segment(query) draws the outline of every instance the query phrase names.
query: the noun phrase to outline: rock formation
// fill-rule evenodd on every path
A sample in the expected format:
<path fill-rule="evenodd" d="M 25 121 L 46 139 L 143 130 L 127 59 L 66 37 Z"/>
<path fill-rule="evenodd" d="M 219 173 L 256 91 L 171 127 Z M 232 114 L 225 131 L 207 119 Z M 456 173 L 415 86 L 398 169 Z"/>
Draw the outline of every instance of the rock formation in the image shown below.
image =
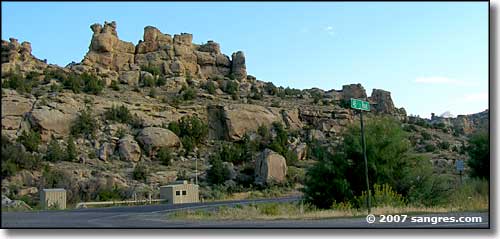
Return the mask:
<path fill-rule="evenodd" d="M 259 184 L 280 183 L 286 179 L 287 167 L 285 158 L 279 154 L 269 149 L 265 149 L 259 156 L 256 161 L 255 165 L 255 183 Z"/>

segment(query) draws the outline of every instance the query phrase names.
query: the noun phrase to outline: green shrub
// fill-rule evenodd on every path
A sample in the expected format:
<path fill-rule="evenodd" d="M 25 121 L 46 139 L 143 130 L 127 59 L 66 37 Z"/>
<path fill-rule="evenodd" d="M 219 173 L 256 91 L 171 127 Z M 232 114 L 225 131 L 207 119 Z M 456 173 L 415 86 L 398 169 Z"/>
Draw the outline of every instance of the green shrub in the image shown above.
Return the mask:
<path fill-rule="evenodd" d="M 2 135 L 1 140 L 1 157 L 2 161 L 1 165 L 2 171 L 2 177 L 8 177 L 14 175 L 18 171 L 22 169 L 26 169 L 31 171 L 39 168 L 40 164 L 40 160 L 38 156 L 27 152 L 23 150 L 23 146 L 19 143 L 14 143 L 9 140 L 6 136 Z"/>
<path fill-rule="evenodd" d="M 26 93 L 24 92 L 30 93 L 32 89 L 33 85 L 32 86 L 33 81 L 27 80 L 28 79 L 22 77 L 22 75 L 14 73 L 11 73 L 7 80 L 5 80 L 1 87 L 13 89 L 20 93 Z"/>
<path fill-rule="evenodd" d="M 316 104 L 320 103 L 319 102 L 323 97 L 323 95 L 321 93 L 317 92 L 312 92 L 311 95 L 313 99 L 313 103 Z"/>
<path fill-rule="evenodd" d="M 279 91 L 279 90 L 272 82 L 268 82 L 266 83 L 265 83 L 264 87 L 264 91 L 268 93 L 266 94 L 273 95 L 277 95 Z"/>
<path fill-rule="evenodd" d="M 469 140 L 469 146 L 465 149 L 470 158 L 467 162 L 467 164 L 470 168 L 470 176 L 474 178 L 484 178 L 489 180 L 490 174 L 489 172 L 490 168 L 490 157 L 489 140 L 489 136 L 487 131 L 480 131 L 470 136 Z"/>
<path fill-rule="evenodd" d="M 152 87 L 156 86 L 156 82 L 154 77 L 148 76 L 149 77 L 145 77 L 142 82 L 142 86 L 145 87 Z"/>
<path fill-rule="evenodd" d="M 52 137 L 47 147 L 47 150 L 45 155 L 44 160 L 52 162 L 56 162 L 63 161 L 67 158 L 66 157 L 65 153 L 57 140 L 53 137 Z"/>
<path fill-rule="evenodd" d="M 166 85 L 167 82 L 165 77 L 161 76 L 163 77 L 159 77 L 156 82 L 156 86 L 160 87 Z"/>
<path fill-rule="evenodd" d="M 186 101 L 188 100 L 192 100 L 196 98 L 197 94 L 196 90 L 194 88 L 188 87 L 184 85 L 180 91 L 182 99 Z"/>
<path fill-rule="evenodd" d="M 211 167 L 207 172 L 207 180 L 212 184 L 220 184 L 224 183 L 228 178 L 229 180 L 230 172 L 228 168 L 224 166 L 223 162 L 220 157 L 219 154 L 215 154 L 211 156 L 210 161 Z"/>
<path fill-rule="evenodd" d="M 371 207 L 404 207 L 407 203 L 406 199 L 400 194 L 394 191 L 390 185 L 386 184 L 381 185 L 375 184 L 372 191 L 371 198 Z M 358 208 L 367 208 L 368 193 L 364 190 L 360 196 L 355 197 L 354 201 Z"/>
<path fill-rule="evenodd" d="M 111 189 L 100 189 L 97 194 L 97 201 L 119 201 L 124 199 L 124 198 L 122 194 L 122 190 L 121 190 L 116 186 Z"/>
<path fill-rule="evenodd" d="M 67 77 L 65 72 L 61 70 L 53 70 L 45 69 L 43 75 L 44 73 L 44 82 L 49 84 L 50 80 L 54 79 L 60 82 L 63 82 Z"/>
<path fill-rule="evenodd" d="M 45 166 L 42 171 L 41 184 L 43 189 L 44 188 L 56 188 L 58 187 L 66 181 L 68 180 L 66 176 L 62 171 L 55 169 L 51 169 L 47 166 Z"/>
<path fill-rule="evenodd" d="M 119 91 L 120 89 L 118 82 L 119 81 L 114 80 L 112 82 L 111 80 L 110 88 L 116 91 Z"/>
<path fill-rule="evenodd" d="M 83 81 L 85 85 L 83 89 L 84 92 L 87 93 L 97 95 L 101 93 L 104 88 L 104 83 L 103 81 L 98 79 L 95 75 L 87 73 L 84 73 L 80 75 L 80 77 Z"/>
<path fill-rule="evenodd" d="M 443 150 L 448 150 L 450 147 L 450 143 L 447 141 L 441 141 L 438 145 L 439 148 Z"/>
<path fill-rule="evenodd" d="M 25 146 L 25 147 L 28 151 L 35 152 L 37 151 L 39 146 L 41 142 L 41 138 L 40 133 L 33 130 L 29 130 L 29 131 L 24 130 L 20 136 L 18 137 L 18 141 Z"/>
<path fill-rule="evenodd" d="M 430 143 L 427 143 L 424 148 L 426 152 L 434 152 L 438 149 L 437 148 L 434 144 Z"/>
<path fill-rule="evenodd" d="M 220 158 L 223 162 L 231 162 L 237 164 L 241 163 L 245 161 L 243 148 L 239 145 L 237 144 L 227 143 L 222 145 L 218 153 Z"/>
<path fill-rule="evenodd" d="M 131 122 L 133 117 L 132 115 L 126 106 L 122 105 L 121 106 L 117 106 L 113 105 L 110 109 L 106 110 L 104 114 L 105 115 L 105 119 L 108 120 L 127 124 Z"/>
<path fill-rule="evenodd" d="M 97 123 L 93 116 L 92 117 L 92 112 L 90 108 L 88 107 L 82 111 L 71 125 L 71 134 L 74 136 L 78 136 L 82 135 L 87 136 L 94 136 L 94 133 L 97 128 Z"/>
<path fill-rule="evenodd" d="M 168 124 L 168 129 L 174 133 L 179 136 L 181 136 L 181 131 L 180 126 L 178 122 L 173 121 Z"/>
<path fill-rule="evenodd" d="M 160 76 L 161 74 L 161 69 L 158 67 L 150 65 L 146 65 L 148 66 L 141 66 L 141 70 L 144 71 L 148 72 L 155 76 Z"/>
<path fill-rule="evenodd" d="M 167 147 L 161 147 L 158 151 L 156 155 L 156 159 L 160 161 L 163 165 L 167 166 L 171 165 L 171 164 L 173 160 L 172 151 Z"/>
<path fill-rule="evenodd" d="M 304 169 L 293 166 L 289 166 L 287 170 L 287 176 L 286 174 L 287 180 L 288 182 L 294 184 L 296 183 L 303 184 L 305 179 L 305 171 Z"/>
<path fill-rule="evenodd" d="M 68 161 L 76 161 L 77 157 L 77 151 L 76 146 L 74 142 L 74 139 L 72 135 L 70 135 L 67 142 L 66 151 L 67 156 L 66 159 Z"/>
<path fill-rule="evenodd" d="M 135 180 L 141 181 L 145 181 L 148 174 L 148 170 L 147 169 L 144 165 L 139 163 L 135 166 L 133 171 L 132 174 L 132 178 Z"/>
<path fill-rule="evenodd" d="M 84 80 L 79 76 L 75 74 L 71 74 L 67 77 L 66 77 L 62 80 L 63 86 L 65 89 L 69 89 L 73 91 L 75 93 L 80 93 L 85 84 Z"/>
<path fill-rule="evenodd" d="M 115 138 L 116 137 L 120 139 L 124 137 L 127 133 L 127 130 L 125 128 L 121 127 L 119 127 L 116 132 L 115 134 Z"/>
<path fill-rule="evenodd" d="M 210 81 L 208 81 L 205 86 L 205 88 L 209 94 L 213 94 L 211 95 L 215 94 L 216 90 L 216 88 L 214 82 Z"/>
<path fill-rule="evenodd" d="M 432 135 L 430 133 L 423 131 L 422 130 L 421 134 L 424 140 L 430 140 L 432 139 Z"/>
<path fill-rule="evenodd" d="M 196 144 L 198 144 L 204 141 L 208 135 L 208 125 L 201 120 L 201 119 L 194 115 L 190 116 L 184 116 L 180 119 L 179 124 L 179 128 L 180 134 L 178 135 L 182 137 L 187 136 L 189 136 L 193 138 Z"/>
<path fill-rule="evenodd" d="M 181 137 L 181 142 L 184 149 L 184 151 L 186 155 L 194 149 L 196 144 L 195 139 L 190 136 L 185 136 Z"/>
<path fill-rule="evenodd" d="M 224 87 L 223 91 L 227 93 L 232 95 L 239 91 L 238 87 L 239 87 L 237 82 L 235 81 L 226 81 L 225 87 Z"/>

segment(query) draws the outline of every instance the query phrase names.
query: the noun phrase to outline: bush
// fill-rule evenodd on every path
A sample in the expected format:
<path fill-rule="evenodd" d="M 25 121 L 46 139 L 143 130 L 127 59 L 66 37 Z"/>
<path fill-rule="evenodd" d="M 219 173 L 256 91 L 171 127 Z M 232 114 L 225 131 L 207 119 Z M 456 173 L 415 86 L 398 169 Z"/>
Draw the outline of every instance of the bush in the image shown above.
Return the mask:
<path fill-rule="evenodd" d="M 223 91 L 227 93 L 228 94 L 234 95 L 239 90 L 238 87 L 239 87 L 237 82 L 235 81 L 226 81 L 225 87 L 224 87 Z"/>
<path fill-rule="evenodd" d="M 373 189 L 371 195 L 371 207 L 402 207 L 407 204 L 406 199 L 400 194 L 394 191 L 390 185 L 386 184 L 382 185 L 374 184 Z M 366 191 L 363 191 L 361 195 L 354 198 L 354 200 L 358 208 L 366 208 L 367 206 L 368 195 Z"/>
<path fill-rule="evenodd" d="M 222 145 L 218 153 L 220 158 L 223 162 L 231 162 L 237 164 L 241 163 L 245 161 L 243 148 L 239 145 L 237 144 L 227 143 Z"/>
<path fill-rule="evenodd" d="M 156 155 L 156 159 L 160 161 L 162 164 L 167 166 L 171 165 L 171 164 L 173 160 L 172 151 L 167 147 L 161 147 L 158 151 Z"/>
<path fill-rule="evenodd" d="M 83 89 L 84 92 L 87 93 L 97 95 L 101 93 L 104 88 L 104 83 L 103 81 L 98 79 L 95 75 L 87 73 L 83 73 L 80 77 L 83 81 L 85 85 Z"/>
<path fill-rule="evenodd" d="M 22 77 L 22 75 L 14 73 L 11 73 L 8 79 L 3 82 L 2 87 L 6 88 L 15 89 L 17 92 L 22 93 L 26 93 L 24 92 L 30 93 L 32 89 L 33 85 L 32 86 L 33 81 L 27 80 L 28 79 Z"/>
<path fill-rule="evenodd" d="M 438 147 L 443 150 L 448 150 L 450 147 L 450 143 L 447 141 L 440 141 L 442 142 L 438 143 Z"/>
<path fill-rule="evenodd" d="M 267 82 L 266 84 L 265 82 L 264 89 L 266 93 L 267 91 L 267 94 L 272 95 L 277 95 L 279 91 L 279 89 L 271 82 Z"/>
<path fill-rule="evenodd" d="M 157 83 L 156 82 L 154 77 L 148 76 L 149 77 L 145 77 L 142 82 L 142 86 L 145 87 L 152 87 L 156 86 Z"/>
<path fill-rule="evenodd" d="M 424 146 L 426 147 L 424 148 L 426 152 L 434 152 L 438 149 L 437 148 L 434 144 L 430 143 L 428 143 Z"/>
<path fill-rule="evenodd" d="M 76 145 L 75 145 L 73 136 L 70 135 L 67 142 L 66 151 L 67 155 L 66 160 L 69 161 L 76 161 L 77 157 L 77 154 Z"/>
<path fill-rule="evenodd" d="M 184 85 L 180 91 L 182 99 L 186 101 L 188 100 L 192 100 L 196 98 L 197 94 L 196 90 L 194 88 L 188 87 Z"/>
<path fill-rule="evenodd" d="M 87 108 L 81 112 L 71 126 L 71 134 L 74 136 L 78 136 L 82 135 L 87 136 L 93 136 L 95 131 L 97 128 L 97 123 L 95 119 L 93 118 L 91 109 Z"/>
<path fill-rule="evenodd" d="M 316 104 L 320 103 L 319 102 L 323 97 L 323 95 L 321 93 L 317 92 L 312 92 L 311 95 L 313 99 L 313 103 Z"/>
<path fill-rule="evenodd" d="M 18 141 L 25 146 L 26 149 L 31 152 L 36 152 L 41 142 L 41 138 L 40 133 L 37 132 L 33 130 L 28 131 L 24 130 L 20 136 L 18 137 Z"/>
<path fill-rule="evenodd" d="M 208 125 L 201 120 L 201 119 L 194 115 L 190 116 L 184 116 L 180 119 L 179 124 L 180 137 L 189 136 L 193 138 L 196 144 L 198 144 L 205 140 L 208 134 Z"/>
<path fill-rule="evenodd" d="M 186 155 L 190 152 L 192 152 L 195 147 L 196 143 L 194 139 L 190 136 L 185 136 L 181 137 L 181 142 L 184 149 L 184 151 Z"/>
<path fill-rule="evenodd" d="M 124 199 L 124 197 L 122 195 L 122 190 L 121 190 L 116 186 L 111 189 L 100 189 L 98 192 L 96 201 L 119 201 Z"/>
<path fill-rule="evenodd" d="M 158 67 L 149 65 L 147 66 L 141 66 L 141 70 L 144 71 L 148 72 L 155 76 L 160 76 L 161 74 L 161 69 Z"/>
<path fill-rule="evenodd" d="M 112 82 L 111 80 L 110 88 L 116 91 L 119 91 L 120 89 L 118 82 L 119 81 L 114 80 Z"/>
<path fill-rule="evenodd" d="M 3 178 L 14 175 L 18 171 L 22 169 L 26 169 L 31 171 L 39 168 L 40 164 L 40 160 L 38 156 L 27 152 L 24 150 L 22 145 L 18 143 L 12 143 L 6 136 L 2 135 L 1 140 L 1 158 L 2 162 L 1 164 L 2 172 L 1 170 Z"/>
<path fill-rule="evenodd" d="M 51 169 L 47 166 L 45 166 L 42 171 L 41 184 L 43 189 L 44 188 L 56 188 L 58 187 L 66 181 L 67 181 L 67 179 L 63 172 L 59 170 L 55 169 L 56 170 Z"/>
<path fill-rule="evenodd" d="M 359 126 L 355 124 L 347 128 L 343 136 L 344 141 L 334 150 L 335 154 L 330 153 L 326 148 L 313 143 L 310 154 L 319 161 L 306 173 L 305 194 L 307 200 L 317 206 L 323 208 L 331 206 L 333 201 L 342 202 L 351 199 L 355 195 L 362 195 L 362 191 L 366 191 L 365 165 L 362 151 Z M 382 117 L 368 120 L 365 127 L 366 149 L 369 177 L 371 185 L 377 184 L 382 185 L 386 184 L 400 194 L 405 195 L 419 184 L 415 179 L 424 177 L 423 173 L 433 171 L 420 170 L 422 166 L 430 162 L 426 159 L 413 156 L 411 145 L 399 122 L 391 118 Z"/>
<path fill-rule="evenodd" d="M 167 82 L 165 77 L 161 76 L 163 77 L 159 77 L 156 82 L 156 86 L 160 87 L 166 85 Z"/>
<path fill-rule="evenodd" d="M 303 189 L 305 201 L 314 205 L 319 208 L 329 208 L 336 202 L 342 202 L 351 200 L 353 196 L 350 182 L 347 178 L 346 174 L 348 167 L 347 161 L 342 153 L 333 155 L 320 145 L 313 145 L 311 150 L 315 155 L 318 162 L 307 170 L 304 182 L 304 189 Z"/>
<path fill-rule="evenodd" d="M 180 136 L 181 134 L 180 126 L 178 122 L 173 121 L 168 124 L 168 129 L 177 135 Z"/>
<path fill-rule="evenodd" d="M 480 131 L 470 136 L 469 140 L 469 146 L 465 149 L 470 158 L 467 162 L 467 164 L 470 168 L 470 176 L 474 178 L 484 178 L 488 180 L 490 176 L 489 172 L 490 168 L 490 156 L 489 143 L 488 132 L 484 131 Z"/>
<path fill-rule="evenodd" d="M 47 147 L 47 150 L 45 155 L 44 160 L 48 161 L 53 162 L 63 161 L 65 158 L 65 156 L 62 148 L 57 140 L 53 137 L 52 137 Z"/>
<path fill-rule="evenodd" d="M 432 135 L 430 133 L 423 131 L 422 130 L 421 134 L 424 140 L 430 140 L 432 139 Z"/>
<path fill-rule="evenodd" d="M 132 173 L 132 178 L 135 180 L 141 181 L 145 181 L 147 176 L 148 172 L 147 168 L 143 165 L 139 163 L 139 164 L 136 165 Z"/>
<path fill-rule="evenodd" d="M 131 122 L 133 117 L 132 115 L 126 106 L 122 105 L 121 106 L 117 106 L 113 105 L 110 109 L 106 110 L 104 114 L 105 115 L 105 119 L 108 120 L 127 124 Z"/>
<path fill-rule="evenodd" d="M 212 184 L 223 184 L 228 178 L 229 180 L 230 172 L 228 168 L 224 166 L 223 162 L 218 154 L 216 154 L 211 156 L 210 163 L 212 165 L 210 169 L 207 172 L 207 180 Z"/>
<path fill-rule="evenodd" d="M 213 94 L 211 95 L 215 94 L 216 90 L 216 88 L 214 82 L 210 81 L 208 81 L 205 86 L 205 88 L 209 94 Z"/>
<path fill-rule="evenodd" d="M 85 83 L 82 79 L 82 78 L 75 74 L 71 74 L 67 77 L 66 77 L 62 80 L 63 86 L 65 89 L 69 89 L 73 91 L 75 93 L 80 93 L 82 89 L 85 85 Z"/>
<path fill-rule="evenodd" d="M 288 182 L 294 184 L 296 183 L 303 184 L 305 179 L 305 173 L 304 169 L 295 167 L 293 166 L 289 166 L 287 170 L 287 176 L 286 174 L 287 180 Z"/>

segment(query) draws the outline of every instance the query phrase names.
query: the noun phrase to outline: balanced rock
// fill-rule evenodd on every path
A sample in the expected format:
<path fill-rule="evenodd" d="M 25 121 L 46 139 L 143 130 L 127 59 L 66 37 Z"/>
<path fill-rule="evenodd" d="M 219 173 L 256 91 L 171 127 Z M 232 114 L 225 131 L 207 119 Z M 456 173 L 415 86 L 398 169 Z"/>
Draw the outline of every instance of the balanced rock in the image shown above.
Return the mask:
<path fill-rule="evenodd" d="M 280 183 L 285 181 L 286 177 L 287 167 L 285 158 L 279 154 L 269 149 L 265 149 L 259 156 L 256 161 L 255 170 L 255 184 L 261 184 Z"/>
<path fill-rule="evenodd" d="M 139 134 L 137 138 L 139 142 L 143 147 L 149 155 L 150 155 L 160 148 L 163 147 L 180 147 L 181 143 L 179 137 L 174 133 L 170 130 L 158 127 L 145 127 Z"/>

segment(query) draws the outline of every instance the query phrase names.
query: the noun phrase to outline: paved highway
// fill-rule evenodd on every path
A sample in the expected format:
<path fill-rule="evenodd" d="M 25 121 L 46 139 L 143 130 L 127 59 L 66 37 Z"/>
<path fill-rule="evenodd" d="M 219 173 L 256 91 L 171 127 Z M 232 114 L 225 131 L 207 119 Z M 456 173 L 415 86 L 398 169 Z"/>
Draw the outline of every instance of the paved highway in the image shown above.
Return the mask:
<path fill-rule="evenodd" d="M 123 207 L 95 208 L 54 211 L 20 212 L 2 212 L 2 228 L 9 228 L 93 228 L 187 228 L 270 228 L 356 228 L 361 227 L 365 228 L 420 227 L 441 227 L 448 228 L 459 227 L 488 228 L 488 213 L 457 213 L 427 214 L 421 216 L 453 216 L 457 217 L 464 216 L 481 217 L 482 222 L 470 223 L 412 223 L 409 219 L 403 223 L 384 223 L 376 222 L 371 224 L 367 223 L 365 217 L 312 220 L 266 220 L 252 221 L 248 220 L 232 221 L 215 220 L 211 221 L 193 221 L 169 220 L 167 214 L 180 210 L 191 209 L 212 209 L 223 205 L 230 206 L 241 204 L 272 202 L 290 202 L 299 200 L 298 196 L 285 198 L 230 201 L 173 205 L 154 205 Z"/>

